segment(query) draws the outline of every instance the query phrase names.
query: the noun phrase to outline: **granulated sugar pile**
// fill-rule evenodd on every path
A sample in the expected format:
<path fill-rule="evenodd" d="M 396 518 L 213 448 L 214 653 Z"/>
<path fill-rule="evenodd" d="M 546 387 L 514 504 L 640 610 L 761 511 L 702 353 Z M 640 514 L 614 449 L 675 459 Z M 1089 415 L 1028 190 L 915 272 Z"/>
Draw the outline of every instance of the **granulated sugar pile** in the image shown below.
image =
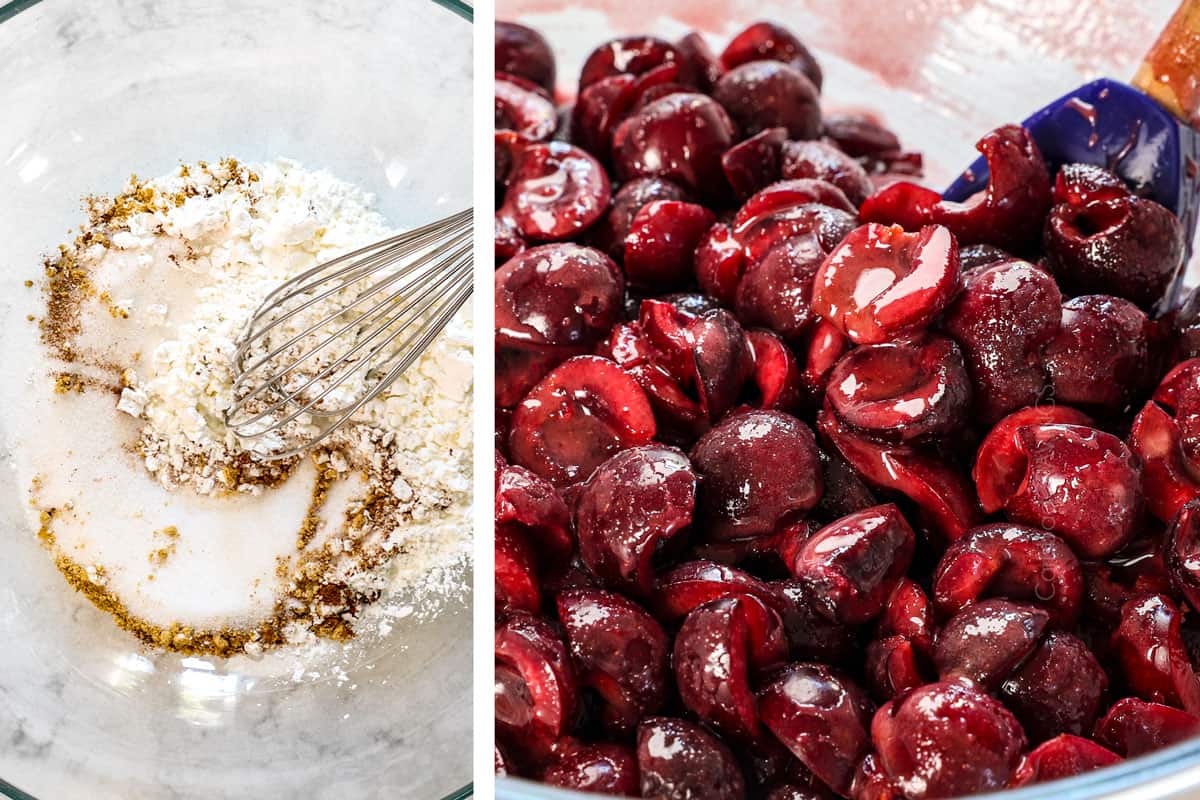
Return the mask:
<path fill-rule="evenodd" d="M 47 263 L 40 371 L 33 365 L 35 384 L 46 387 L 37 406 L 38 441 L 16 449 L 41 537 L 68 581 L 147 644 L 182 652 L 227 655 L 324 640 L 344 641 L 367 630 L 382 636 L 396 617 L 433 613 L 445 598 L 461 593 L 470 547 L 472 354 L 470 322 L 461 314 L 399 381 L 310 456 L 270 462 L 262 456 L 282 442 L 240 439 L 223 422 L 232 400 L 234 342 L 263 296 L 290 276 L 391 233 L 369 196 L 327 174 L 284 161 L 252 166 L 227 159 L 217 164 L 184 165 L 169 175 L 146 182 L 133 178 L 118 197 L 88 199 L 88 220 L 74 241 Z"/>

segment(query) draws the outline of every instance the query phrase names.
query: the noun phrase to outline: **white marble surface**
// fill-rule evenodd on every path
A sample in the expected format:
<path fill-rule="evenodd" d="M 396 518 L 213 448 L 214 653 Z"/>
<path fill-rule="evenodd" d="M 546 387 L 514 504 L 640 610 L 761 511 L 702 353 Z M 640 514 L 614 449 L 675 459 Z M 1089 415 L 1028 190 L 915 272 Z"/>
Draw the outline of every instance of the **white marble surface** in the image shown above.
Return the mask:
<path fill-rule="evenodd" d="M 376 191 L 385 214 L 397 225 L 423 221 L 470 201 L 470 25 L 426 0 L 172 0 L 47 0 L 0 25 L 0 340 L 4 347 L 26 346 L 36 297 L 20 284 L 38 273 L 41 256 L 79 222 L 81 194 L 117 189 L 130 172 L 159 175 L 183 159 L 294 157 Z M 294 660 L 283 654 L 258 661 L 195 659 L 149 653 L 66 587 L 22 519 L 11 471 L 0 462 L 0 777 L 43 800 L 187 798 L 434 798 L 470 779 L 470 613 L 459 601 L 433 620 L 406 619 L 382 644 L 358 648 L 343 680 L 329 662 L 310 665 L 322 678 L 293 683 Z M 20 424 L 0 413 L 0 435 Z"/>

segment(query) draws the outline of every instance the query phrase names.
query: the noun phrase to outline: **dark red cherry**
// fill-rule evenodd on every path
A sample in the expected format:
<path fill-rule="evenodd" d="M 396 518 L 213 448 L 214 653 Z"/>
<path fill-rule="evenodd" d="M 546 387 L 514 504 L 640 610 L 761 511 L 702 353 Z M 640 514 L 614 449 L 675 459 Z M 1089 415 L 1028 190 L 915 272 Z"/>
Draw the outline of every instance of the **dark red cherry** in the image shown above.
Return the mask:
<path fill-rule="evenodd" d="M 660 177 L 669 179 L 702 197 L 719 199 L 727 193 L 720 157 L 734 142 L 734 127 L 725 111 L 720 105 L 703 94 L 677 93 L 652 102 L 625 119 L 617 128 L 613 137 L 613 157 L 617 175 L 622 181 L 641 177 Z"/>
<path fill-rule="evenodd" d="M 541 780 L 545 783 L 578 791 L 617 796 L 636 796 L 639 791 L 639 784 L 636 757 L 632 749 L 624 745 L 609 743 L 578 744 L 555 753 L 554 760 L 542 774 Z"/>
<path fill-rule="evenodd" d="M 693 254 L 700 240 L 716 220 L 714 215 L 707 209 L 699 205 L 680 201 L 656 200 L 644 205 L 634 217 L 625 238 L 623 263 L 626 276 L 632 286 L 661 291 L 684 287 L 691 281 L 693 273 Z"/>
<path fill-rule="evenodd" d="M 609 179 L 604 169 L 597 160 L 583 150 L 562 142 L 529 144 L 516 152 L 508 180 L 504 201 L 499 213 L 510 217 L 524 238 L 531 241 L 550 241 L 567 239 L 589 228 L 607 209 L 611 196 Z"/>
<path fill-rule="evenodd" d="M 702 290 L 722 305 L 728 307 L 733 307 L 737 288 L 746 265 L 741 243 L 735 238 L 729 226 L 719 222 L 712 226 L 699 243 L 694 256 L 696 279 Z"/>
<path fill-rule="evenodd" d="M 549 45 L 543 36 L 535 30 L 520 24 L 497 20 L 495 28 L 495 71 L 518 75 L 534 82 L 549 91 L 553 91 L 555 80 L 555 60 Z"/>
<path fill-rule="evenodd" d="M 592 230 L 597 246 L 605 250 L 613 258 L 619 260 L 624 257 L 625 239 L 635 216 L 643 207 L 655 201 L 661 200 L 690 202 L 690 196 L 684 189 L 671 181 L 659 178 L 638 178 L 623 184 L 615 193 L 612 204 L 607 214 Z"/>
<path fill-rule="evenodd" d="M 745 779 L 734 755 L 720 740 L 692 723 L 666 717 L 649 717 L 639 725 L 637 737 L 637 755 L 642 797 L 651 800 L 694 800 L 700 797 L 713 800 L 744 800 L 746 796 Z"/>
<path fill-rule="evenodd" d="M 1061 329 L 1045 350 L 1045 363 L 1056 402 L 1066 403 L 1118 414 L 1127 409 L 1134 398 L 1142 396 L 1149 370 L 1148 321 L 1144 313 L 1133 304 L 1125 300 L 1105 295 L 1085 295 L 1063 303 Z"/>
<path fill-rule="evenodd" d="M 1143 699 L 1181 707 L 1193 714 L 1200 713 L 1200 682 L 1193 669 L 1180 629 L 1182 615 L 1176 604 L 1164 595 L 1147 595 L 1130 599 L 1122 608 L 1120 624 L 1113 635 L 1112 646 L 1121 666 L 1126 682 Z"/>
<path fill-rule="evenodd" d="M 1096 741 L 1127 758 L 1131 758 L 1163 748 L 1200 734 L 1200 717 L 1175 708 L 1134 698 L 1125 698 L 1116 702 L 1096 725 L 1094 735 Z"/>
<path fill-rule="evenodd" d="M 1009 784 L 1013 788 L 1063 779 L 1121 762 L 1122 758 L 1115 753 L 1087 739 L 1072 734 L 1062 734 L 1039 745 L 1023 757 Z"/>
<path fill-rule="evenodd" d="M 783 126 L 764 129 L 740 142 L 729 149 L 722 155 L 722 168 L 735 196 L 743 200 L 780 179 L 782 151 L 788 132 Z"/>
<path fill-rule="evenodd" d="M 781 174 L 784 179 L 808 178 L 826 181 L 838 187 L 858 207 L 873 190 L 866 172 L 858 162 L 838 148 L 821 141 L 789 141 L 784 146 L 782 152 Z"/>
<path fill-rule="evenodd" d="M 497 345 L 495 360 L 495 401 L 498 409 L 510 409 L 518 404 L 535 385 L 554 367 L 570 356 L 571 350 L 533 350 Z M 498 429 L 497 433 L 507 445 L 507 430 Z"/>
<path fill-rule="evenodd" d="M 719 79 L 713 91 L 712 98 L 722 105 L 744 136 L 752 136 L 764 130 L 779 127 L 786 129 L 790 139 L 815 139 L 820 133 L 819 89 L 797 68 L 782 62 L 770 60 L 759 60 L 745 63 L 731 69 Z"/>
<path fill-rule="evenodd" d="M 941 435 L 956 430 L 964 424 L 971 400 L 971 387 L 959 348 L 952 340 L 935 334 L 852 349 L 836 364 L 829 377 L 827 396 L 833 409 L 844 422 L 875 436 L 904 441 L 927 435 Z"/>
<path fill-rule="evenodd" d="M 832 622 L 819 609 L 819 599 L 814 594 L 810 585 L 802 581 L 791 579 L 770 582 L 768 586 L 774 598 L 773 605 L 782 618 L 791 648 L 793 658 L 806 659 L 835 664 L 847 663 L 858 644 L 854 627 Z"/>
<path fill-rule="evenodd" d="M 579 80 L 579 89 L 582 90 L 602 79 L 617 75 L 627 74 L 636 76 L 662 64 L 677 61 L 680 55 L 673 45 L 661 39 L 647 36 L 631 36 L 607 41 L 593 50 L 585 61 Z"/>
<path fill-rule="evenodd" d="M 1108 682 L 1107 676 L 1099 661 L 1082 640 L 1068 632 L 1050 632 L 1029 658 L 1003 681 L 1000 688 L 1000 696 L 1021 722 L 1031 741 L 1040 742 L 1064 733 L 1082 735 L 1089 733 L 1099 713 Z"/>
<path fill-rule="evenodd" d="M 879 615 L 888 597 L 910 565 L 916 536 L 895 505 L 885 504 L 866 509 L 846 516 L 822 528 L 800 543 L 794 552 L 784 552 L 784 559 L 794 576 L 810 585 L 819 608 L 830 620 L 851 625 L 861 624 Z"/>
<path fill-rule="evenodd" d="M 627 94 L 633 90 L 638 78 L 627 74 L 619 74 L 601 79 L 582 89 L 570 112 L 569 123 L 570 142 L 606 162 L 610 156 L 612 135 L 619 121 L 617 115 L 620 110 L 618 104 L 624 105 Z"/>
<path fill-rule="evenodd" d="M 1042 225 L 1051 204 L 1050 182 L 1046 166 L 1034 140 L 1024 128 L 1016 125 L 1004 125 L 985 135 L 976 146 L 988 161 L 989 181 L 987 188 L 962 203 L 943 200 L 935 191 L 907 182 L 893 183 L 866 200 L 859 211 L 863 219 L 870 222 L 895 223 L 911 229 L 930 224 L 946 226 L 962 244 L 989 243 L 1016 254 L 1025 254 L 1035 250 L 1040 240 Z"/>
<path fill-rule="evenodd" d="M 933 651 L 935 631 L 937 627 L 931 602 L 920 585 L 908 578 L 901 578 L 886 603 L 877 625 L 878 636 L 883 639 L 892 636 L 900 636 L 912 642 L 922 655 L 931 655 Z"/>
<path fill-rule="evenodd" d="M 1061 424 L 1084 426 L 1094 426 L 1092 419 L 1085 414 L 1067 406 L 1050 405 L 1025 408 L 1010 414 L 997 422 L 981 443 L 977 453 L 973 475 L 979 494 L 980 503 L 986 512 L 992 513 L 1003 507 L 1006 499 L 1000 492 L 1001 488 L 1019 485 L 1026 462 L 1021 454 L 1021 442 L 1015 435 L 1018 429 L 1026 425 Z"/>
<path fill-rule="evenodd" d="M 595 467 L 620 450 L 646 443 L 653 439 L 656 430 L 653 414 L 645 394 L 635 381 L 609 360 L 592 356 L 579 356 L 561 364 L 544 377 L 515 410 L 509 439 L 510 451 L 515 461 L 560 486 L 585 480 Z"/>
<path fill-rule="evenodd" d="M 997 599 L 988 599 L 969 605 L 953 616 L 937 634 L 934 658 L 940 678 L 944 680 L 968 679 L 987 690 L 995 690 L 1006 677 L 1034 651 L 1049 622 L 1048 613 L 1036 607 Z"/>
<path fill-rule="evenodd" d="M 1149 509 L 1160 521 L 1169 522 L 1184 504 L 1200 494 L 1200 469 L 1196 463 L 1200 451 L 1200 359 L 1190 359 L 1175 366 L 1163 380 L 1153 397 L 1135 418 L 1129 437 L 1129 445 L 1143 464 L 1143 485 Z"/>
<path fill-rule="evenodd" d="M 775 334 L 768 331 L 755 330 L 745 332 L 754 365 L 752 379 L 756 392 L 755 407 L 790 412 L 800 404 L 803 390 L 800 368 L 793 351 Z"/>
<path fill-rule="evenodd" d="M 934 599 L 940 612 L 948 617 L 976 600 L 993 597 L 1039 606 L 1051 615 L 1051 624 L 1068 630 L 1078 618 L 1083 595 L 1083 573 L 1078 560 L 1065 541 L 1048 531 L 1010 524 L 998 523 L 974 528 L 947 548 L 936 569 L 933 586 Z"/>
<path fill-rule="evenodd" d="M 869 748 L 867 728 L 872 705 L 863 690 L 848 679 L 825 665 L 809 663 L 799 663 L 788 666 L 759 691 L 759 708 L 763 723 L 816 777 L 839 793 L 844 794 L 848 791 L 857 764 Z"/>
<path fill-rule="evenodd" d="M 495 604 L 497 612 L 520 611 L 537 614 L 541 607 L 541 591 L 538 579 L 536 558 L 522 531 L 513 526 L 496 525 L 494 536 L 494 566 Z"/>
<path fill-rule="evenodd" d="M 901 696 L 879 709 L 872 722 L 871 732 L 877 758 L 883 771 L 909 800 L 959 797 L 1003 788 L 1016 766 L 1026 741 L 1020 724 L 1002 704 L 976 689 L 957 683 L 932 683 Z"/>
<path fill-rule="evenodd" d="M 978 521 L 979 513 L 973 489 L 963 475 L 932 454 L 904 444 L 883 443 L 863 436 L 841 423 L 827 407 L 818 414 L 818 427 L 822 435 L 869 485 L 880 490 L 898 492 L 912 499 L 920 509 L 924 522 L 947 542 L 956 540 Z"/>
<path fill-rule="evenodd" d="M 822 249 L 829 253 L 855 228 L 854 207 L 838 187 L 825 181 L 810 179 L 796 179 L 774 183 L 754 194 L 739 209 L 732 222 L 733 233 L 742 245 L 748 265 L 758 261 L 772 248 L 791 237 L 815 235 Z"/>
<path fill-rule="evenodd" d="M 643 596 L 648 595 L 653 586 L 653 559 L 657 551 L 691 524 L 695 506 L 697 477 L 686 456 L 674 448 L 651 444 L 624 450 L 601 464 L 579 490 L 575 508 L 575 527 L 578 533 L 580 554 L 587 567 L 610 587 Z"/>
<path fill-rule="evenodd" d="M 557 243 L 529 249 L 510 260 L 495 273 L 495 327 L 497 343 L 520 348 L 563 348 L 570 353 L 578 353 L 591 347 L 618 321 L 624 290 L 624 283 L 620 269 L 606 256 L 598 250 L 569 243 Z"/>
<path fill-rule="evenodd" d="M 538 91 L 524 85 L 522 80 L 513 76 L 498 76 L 495 81 L 495 130 L 513 130 L 535 141 L 546 141 L 553 135 L 557 124 L 556 110 L 551 100 Z"/>
<path fill-rule="evenodd" d="M 746 270 L 738 284 L 733 304 L 739 319 L 746 325 L 762 325 L 790 342 L 801 343 L 818 319 L 811 306 L 811 298 L 813 281 L 826 255 L 815 235 L 789 237 L 774 246 L 760 259 Z"/>
<path fill-rule="evenodd" d="M 726 540 L 769 534 L 790 517 L 802 516 L 815 505 L 823 490 L 823 481 L 815 439 L 810 429 L 796 418 L 781 412 L 758 410 L 728 417 L 701 438 L 691 451 L 691 459 L 700 477 L 698 515 L 705 533 L 711 539 Z"/>
<path fill-rule="evenodd" d="M 1200 501 L 1192 500 L 1180 508 L 1168 531 L 1164 548 L 1165 564 L 1173 586 L 1187 601 L 1193 610 L 1200 609 Z"/>
<path fill-rule="evenodd" d="M 713 52 L 701 34 L 691 31 L 674 44 L 683 67 L 682 76 L 684 82 L 694 86 L 704 93 L 709 93 L 724 70 L 718 58 Z"/>
<path fill-rule="evenodd" d="M 748 62 L 766 60 L 773 60 L 791 64 L 805 74 L 819 90 L 823 81 L 822 72 L 816 60 L 802 42 L 786 28 L 770 22 L 758 22 L 749 26 L 732 39 L 721 55 L 720 61 L 727 70 Z"/>
<path fill-rule="evenodd" d="M 1010 260 L 990 264 L 965 273 L 962 278 L 963 290 L 946 312 L 943 327 L 961 346 L 975 389 L 975 407 L 983 422 L 990 423 L 1019 408 L 1037 403 L 1046 389 L 1047 379 L 1043 363 L 1043 352 L 1060 330 L 1062 299 L 1054 280 L 1046 272 L 1024 261 Z"/>
<path fill-rule="evenodd" d="M 780 666 L 787 660 L 788 646 L 782 622 L 776 612 L 756 597 L 742 594 L 711 601 L 690 612 L 676 635 L 673 653 L 673 662 L 678 690 L 684 705 L 702 721 L 722 735 L 741 741 L 757 740 L 762 734 L 757 705 L 752 686 L 752 678 Z"/>
<path fill-rule="evenodd" d="M 1097 558 L 1113 553 L 1132 538 L 1142 507 L 1141 476 L 1138 460 L 1119 438 L 1091 427 L 1066 424 L 1021 425 L 1012 433 L 1011 463 L 996 474 L 976 470 L 980 497 L 998 498 L 1011 521 L 1055 531 L 1084 557 Z M 992 512 L 997 508 L 985 503 L 984 510 Z"/>
<path fill-rule="evenodd" d="M 901 228 L 870 224 L 856 229 L 825 259 L 814 280 L 812 301 L 814 310 L 858 344 L 879 343 L 903 333 L 923 328 L 948 304 L 958 290 L 959 272 L 957 244 L 948 230 L 941 227 L 927 227 L 915 234 L 905 233 Z"/>
<path fill-rule="evenodd" d="M 864 670 L 868 686 L 875 697 L 882 702 L 929 682 L 929 677 L 924 658 L 910 640 L 902 636 L 891 636 L 870 642 L 864 653 Z"/>
<path fill-rule="evenodd" d="M 1066 291 L 1074 294 L 1103 293 L 1125 298 L 1148 312 L 1157 308 L 1181 268 L 1185 246 L 1182 227 L 1177 217 L 1164 207 L 1148 199 L 1130 195 L 1079 205 L 1060 203 L 1053 208 L 1046 223 L 1044 245 L 1050 270 Z"/>
<path fill-rule="evenodd" d="M 512 613 L 497 628 L 495 634 L 496 679 L 495 686 L 495 715 L 498 731 L 510 746 L 521 749 L 529 759 L 540 760 L 547 757 L 554 742 L 568 731 L 575 720 L 577 692 L 575 678 L 565 646 L 548 623 L 527 614 Z"/>
<path fill-rule="evenodd" d="M 495 524 L 509 526 L 521 531 L 539 553 L 539 560 L 547 564 L 561 564 L 569 558 L 574 547 L 574 540 L 569 529 L 570 515 L 565 503 L 551 484 L 539 476 L 520 466 L 504 465 L 497 471 L 495 485 Z"/>
<path fill-rule="evenodd" d="M 740 594 L 748 594 L 763 600 L 778 610 L 779 602 L 775 597 L 771 587 L 748 573 L 727 565 L 705 560 L 687 562 L 659 575 L 651 605 L 658 617 L 669 624 L 674 624 L 696 608 L 712 601 Z"/>
<path fill-rule="evenodd" d="M 607 729 L 617 735 L 631 734 L 640 719 L 659 710 L 666 699 L 670 667 L 670 640 L 657 621 L 637 604 L 619 594 L 593 589 L 577 589 L 560 592 L 557 598 L 557 610 L 568 644 L 579 684 L 595 690 L 604 701 L 603 720 Z"/>

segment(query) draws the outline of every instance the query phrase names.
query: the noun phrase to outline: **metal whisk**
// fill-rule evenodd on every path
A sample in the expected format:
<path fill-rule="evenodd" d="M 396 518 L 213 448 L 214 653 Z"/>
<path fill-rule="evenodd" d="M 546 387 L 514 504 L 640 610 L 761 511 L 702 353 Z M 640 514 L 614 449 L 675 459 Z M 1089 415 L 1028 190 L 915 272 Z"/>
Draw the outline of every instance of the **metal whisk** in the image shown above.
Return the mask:
<path fill-rule="evenodd" d="M 262 441 L 255 450 L 268 458 L 284 458 L 303 452 L 324 440 L 397 379 L 435 339 L 472 293 L 472 213 L 470 209 L 325 262 L 283 283 L 266 297 L 244 329 L 235 354 L 234 402 L 225 414 L 225 421 L 240 438 Z M 320 316 L 310 323 L 305 312 Z"/>

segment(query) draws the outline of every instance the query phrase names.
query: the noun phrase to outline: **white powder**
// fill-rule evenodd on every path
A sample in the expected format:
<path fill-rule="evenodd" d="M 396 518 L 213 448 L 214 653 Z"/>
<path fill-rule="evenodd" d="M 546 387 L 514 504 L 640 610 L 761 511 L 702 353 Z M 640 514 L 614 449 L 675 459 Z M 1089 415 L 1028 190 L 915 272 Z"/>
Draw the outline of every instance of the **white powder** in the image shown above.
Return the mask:
<path fill-rule="evenodd" d="M 462 574 L 470 553 L 471 425 L 471 326 L 464 313 L 388 391 L 362 408 L 351 425 L 277 487 L 278 464 L 257 458 L 283 442 L 239 439 L 223 420 L 233 398 L 233 353 L 246 321 L 267 293 L 293 274 L 392 233 L 366 194 L 328 174 L 282 160 L 263 165 L 187 165 L 159 179 L 129 185 L 125 197 L 141 192 L 161 199 L 118 218 L 99 219 L 93 202 L 92 238 L 67 249 L 67 260 L 87 271 L 91 291 L 78 310 L 81 332 L 70 341 L 80 357 L 66 372 L 122 386 L 116 399 L 82 379 L 84 394 L 54 397 L 51 412 L 72 417 L 83 406 L 108 409 L 94 419 L 99 434 L 85 438 L 68 470 L 47 468 L 46 459 L 32 458 L 31 499 L 36 510 L 53 509 L 54 552 L 82 564 L 139 618 L 163 627 L 176 623 L 199 629 L 252 629 L 284 606 L 287 641 L 312 645 L 315 631 L 343 619 L 359 634 L 382 635 L 416 603 L 432 614 L 446 598 L 462 592 Z M 180 532 L 169 558 L 147 559 L 145 530 L 166 520 Z M 319 469 L 331 481 L 309 542 L 296 544 Z M 86 486 L 116 473 L 129 484 L 114 512 Z M 340 595 L 305 600 L 297 587 L 319 572 L 319 584 L 340 586 Z M 261 655 L 264 642 L 255 635 L 240 648 L 250 656 Z M 126 474 L 131 468 L 155 479 L 157 492 Z"/>

